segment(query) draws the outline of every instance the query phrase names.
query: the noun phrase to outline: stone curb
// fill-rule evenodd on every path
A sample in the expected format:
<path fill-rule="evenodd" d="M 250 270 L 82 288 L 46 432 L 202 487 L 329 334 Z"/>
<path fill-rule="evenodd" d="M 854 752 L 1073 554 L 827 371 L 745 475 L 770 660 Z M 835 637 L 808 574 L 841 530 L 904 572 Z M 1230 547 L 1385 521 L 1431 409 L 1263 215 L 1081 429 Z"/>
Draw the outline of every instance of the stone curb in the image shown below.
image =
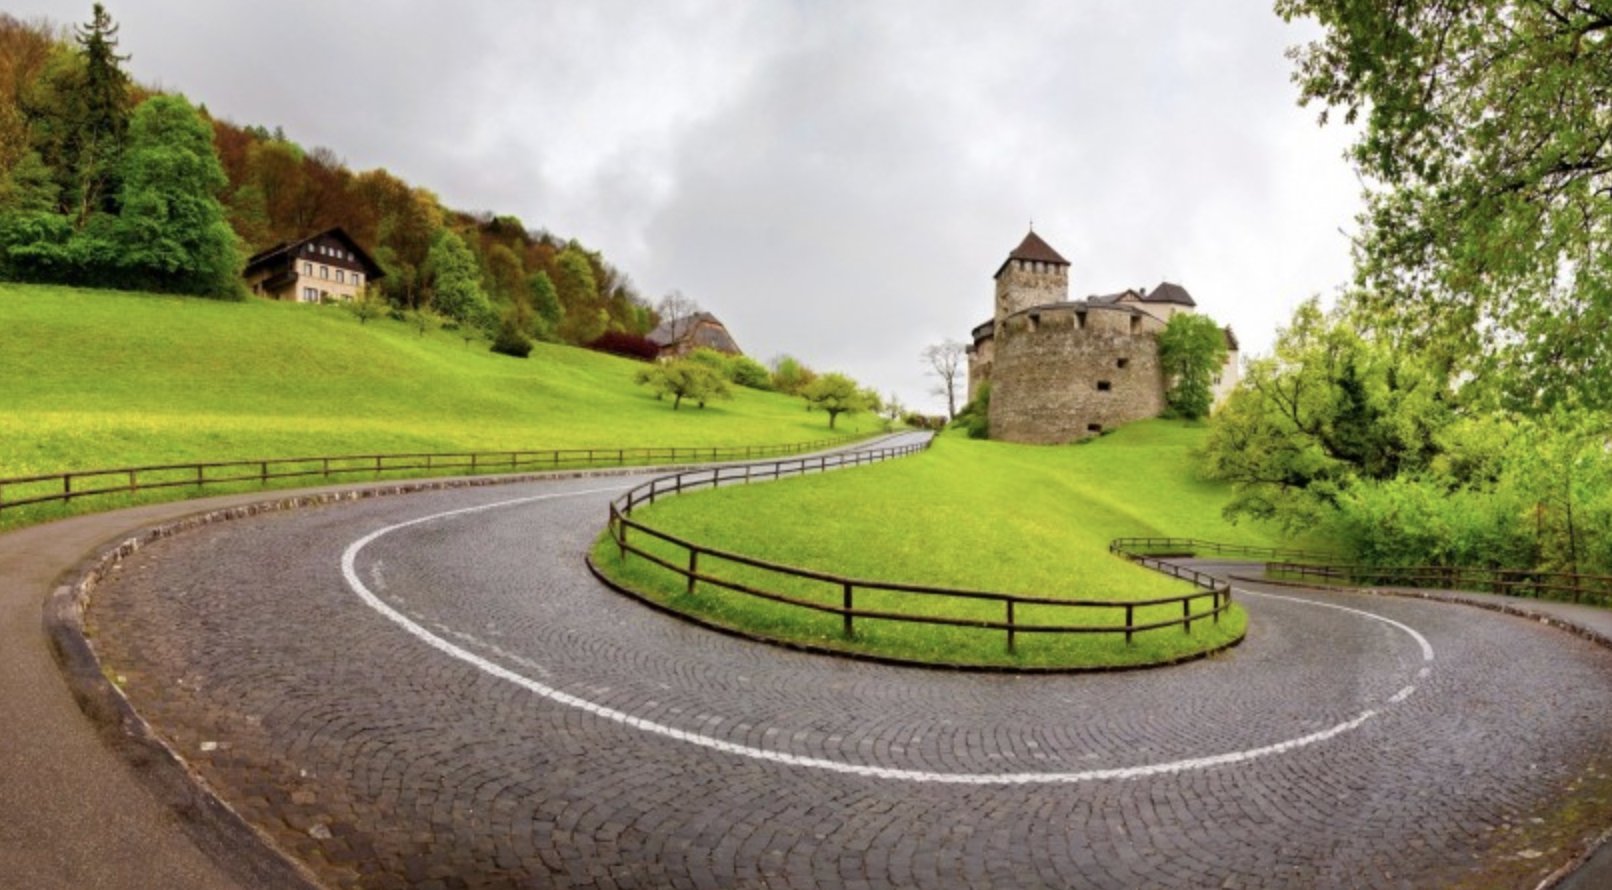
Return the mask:
<path fill-rule="evenodd" d="M 1438 593 L 1402 588 L 1372 587 L 1357 587 L 1341 585 L 1324 585 L 1232 575 L 1230 580 L 1322 592 L 1342 592 L 1413 599 L 1472 607 L 1539 622 L 1607 649 L 1612 649 L 1612 638 L 1590 628 L 1544 613 L 1509 603 L 1470 599 L 1455 592 Z M 1592 859 L 1612 852 L 1612 827 L 1590 840 L 1584 850 L 1547 876 L 1536 886 L 1536 890 L 1548 890 L 1561 884 Z"/>
<path fill-rule="evenodd" d="M 217 523 L 283 511 L 394 495 L 542 481 L 636 475 L 649 471 L 689 469 L 696 465 L 657 465 L 649 467 L 615 468 L 409 481 L 282 497 L 191 514 L 134 530 L 114 543 L 98 548 L 67 570 L 44 604 L 43 625 L 52 651 L 77 705 L 124 762 L 174 813 L 187 834 L 207 856 L 251 885 L 308 890 L 322 886 L 309 870 L 241 816 L 142 718 L 119 687 L 108 678 L 84 628 L 85 611 L 94 588 L 126 559 L 148 544 Z"/>
<path fill-rule="evenodd" d="M 637 590 L 611 578 L 595 563 L 590 553 L 585 559 L 590 570 L 599 581 L 616 592 L 660 612 L 698 626 L 738 638 L 800 652 L 906 668 L 927 669 L 956 672 L 1045 675 L 1050 674 L 1089 674 L 1140 671 L 1174 666 L 1200 660 L 1220 654 L 1242 643 L 1246 638 L 1246 632 L 1218 647 L 1164 661 L 1129 665 L 1076 666 L 1070 667 L 1044 666 L 1022 666 L 925 661 L 838 648 L 756 633 L 674 609 Z"/>

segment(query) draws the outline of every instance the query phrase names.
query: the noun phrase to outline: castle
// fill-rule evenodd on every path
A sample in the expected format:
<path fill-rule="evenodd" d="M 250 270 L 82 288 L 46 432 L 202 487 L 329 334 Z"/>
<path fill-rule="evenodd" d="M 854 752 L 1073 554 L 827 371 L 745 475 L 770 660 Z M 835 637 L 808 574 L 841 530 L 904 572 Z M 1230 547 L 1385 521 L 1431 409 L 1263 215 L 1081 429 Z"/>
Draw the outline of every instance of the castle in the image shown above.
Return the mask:
<path fill-rule="evenodd" d="M 1173 314 L 1195 312 L 1195 303 L 1184 287 L 1164 281 L 1147 294 L 1137 288 L 1071 302 L 1068 297 L 1069 262 L 1031 230 L 995 273 L 995 317 L 974 328 L 968 354 L 970 399 L 984 383 L 990 385 L 989 421 L 991 438 L 1022 443 L 1061 443 L 1093 435 L 1131 421 L 1158 416 L 1165 408 L 1166 381 L 1160 365 L 1157 337 Z M 1214 380 L 1214 402 L 1219 405 L 1238 380 L 1238 345 L 1230 327 L 1224 329 L 1228 350 L 1225 364 Z"/>

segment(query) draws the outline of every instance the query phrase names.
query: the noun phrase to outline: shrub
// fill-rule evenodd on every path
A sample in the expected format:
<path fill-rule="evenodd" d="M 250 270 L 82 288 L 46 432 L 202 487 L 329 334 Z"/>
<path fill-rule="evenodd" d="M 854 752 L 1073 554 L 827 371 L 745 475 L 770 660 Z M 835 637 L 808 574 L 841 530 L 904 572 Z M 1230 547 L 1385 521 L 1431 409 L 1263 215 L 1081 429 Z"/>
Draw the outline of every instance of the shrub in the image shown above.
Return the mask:
<path fill-rule="evenodd" d="M 768 391 L 773 390 L 771 375 L 765 366 L 748 356 L 740 355 L 732 357 L 728 363 L 729 379 L 738 385 L 753 389 Z"/>
<path fill-rule="evenodd" d="M 519 358 L 527 358 L 533 349 L 533 343 L 522 331 L 517 321 L 512 317 L 506 317 L 499 329 L 490 347 L 492 352 Z"/>
<path fill-rule="evenodd" d="M 975 395 L 956 416 L 951 425 L 964 430 L 971 439 L 989 439 L 989 424 L 988 413 L 990 393 L 989 384 L 982 384 Z"/>
<path fill-rule="evenodd" d="M 659 347 L 643 336 L 621 331 L 608 331 L 586 345 L 592 350 L 645 361 L 653 361 L 658 357 Z"/>

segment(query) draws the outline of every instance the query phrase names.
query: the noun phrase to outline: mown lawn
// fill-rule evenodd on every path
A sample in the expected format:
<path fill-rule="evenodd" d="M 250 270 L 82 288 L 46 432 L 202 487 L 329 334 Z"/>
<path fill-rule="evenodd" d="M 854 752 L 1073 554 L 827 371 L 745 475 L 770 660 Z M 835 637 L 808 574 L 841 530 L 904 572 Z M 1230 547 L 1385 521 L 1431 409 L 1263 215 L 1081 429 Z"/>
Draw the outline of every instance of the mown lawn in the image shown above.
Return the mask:
<path fill-rule="evenodd" d="M 948 433 L 923 455 L 864 468 L 672 498 L 639 510 L 634 518 L 678 536 L 748 556 L 855 577 L 1043 596 L 1122 602 L 1187 593 L 1191 587 L 1109 555 L 1108 542 L 1118 536 L 1174 535 L 1259 545 L 1276 543 L 1260 528 L 1229 524 L 1219 513 L 1228 496 L 1223 485 L 1198 479 L 1191 453 L 1206 434 L 1202 425 L 1152 420 L 1129 426 L 1086 444 L 1048 448 L 973 441 Z M 614 546 L 602 538 L 594 557 L 603 569 L 672 606 L 763 634 L 920 660 L 1030 666 L 1138 664 L 1167 660 L 1220 645 L 1242 633 L 1247 618 L 1239 607 L 1217 624 L 1195 623 L 1191 636 L 1176 628 L 1143 632 L 1128 646 L 1120 635 L 1023 634 L 1010 656 L 1002 632 L 859 620 L 854 640 L 842 639 L 840 619 L 703 586 L 691 597 L 674 574 L 635 557 L 622 564 Z M 856 607 L 1002 620 L 1002 605 L 946 599 L 915 601 L 911 595 L 858 593 Z M 841 589 L 819 582 L 796 582 L 709 559 L 701 569 L 819 602 L 839 604 Z M 1123 610 L 1041 606 L 1019 608 L 1016 621 L 1045 624 L 1123 624 Z M 1181 616 L 1181 605 L 1138 608 L 1137 623 Z M 659 543 L 654 551 L 681 562 L 684 552 Z M 1208 599 L 1197 602 L 1194 614 L 1209 609 Z"/>
<path fill-rule="evenodd" d="M 635 362 L 563 346 L 540 344 L 526 361 L 492 354 L 483 341 L 467 345 L 451 331 L 420 336 L 401 322 L 384 319 L 361 325 L 343 309 L 261 301 L 226 303 L 134 293 L 9 284 L 0 284 L 0 478 L 83 469 L 185 461 L 349 453 L 532 449 L 583 446 L 711 446 L 800 442 L 829 437 L 826 415 L 806 411 L 802 400 L 736 388 L 734 400 L 675 411 L 632 382 Z M 877 420 L 864 416 L 840 419 L 838 434 L 871 432 Z"/>

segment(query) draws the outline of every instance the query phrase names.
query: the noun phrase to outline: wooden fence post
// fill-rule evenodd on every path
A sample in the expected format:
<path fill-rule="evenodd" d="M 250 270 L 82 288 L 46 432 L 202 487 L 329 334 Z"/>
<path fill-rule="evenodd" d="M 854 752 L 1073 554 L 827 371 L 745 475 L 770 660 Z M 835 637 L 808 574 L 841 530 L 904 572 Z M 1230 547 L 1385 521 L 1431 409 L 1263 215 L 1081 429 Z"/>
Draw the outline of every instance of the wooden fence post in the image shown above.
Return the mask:
<path fill-rule="evenodd" d="M 853 635 L 853 585 L 848 581 L 843 583 L 843 636 L 847 639 L 851 639 Z"/>
<path fill-rule="evenodd" d="M 1132 643 L 1134 623 L 1134 604 L 1125 604 L 1125 639 L 1127 646 Z"/>
<path fill-rule="evenodd" d="M 1015 649 L 1015 601 L 1011 599 L 1006 600 L 1007 644 L 1007 649 L 1010 654 L 1014 653 Z"/>
<path fill-rule="evenodd" d="M 698 565 L 698 550 L 690 547 L 687 586 L 687 592 L 690 596 L 695 592 L 697 567 Z"/>

